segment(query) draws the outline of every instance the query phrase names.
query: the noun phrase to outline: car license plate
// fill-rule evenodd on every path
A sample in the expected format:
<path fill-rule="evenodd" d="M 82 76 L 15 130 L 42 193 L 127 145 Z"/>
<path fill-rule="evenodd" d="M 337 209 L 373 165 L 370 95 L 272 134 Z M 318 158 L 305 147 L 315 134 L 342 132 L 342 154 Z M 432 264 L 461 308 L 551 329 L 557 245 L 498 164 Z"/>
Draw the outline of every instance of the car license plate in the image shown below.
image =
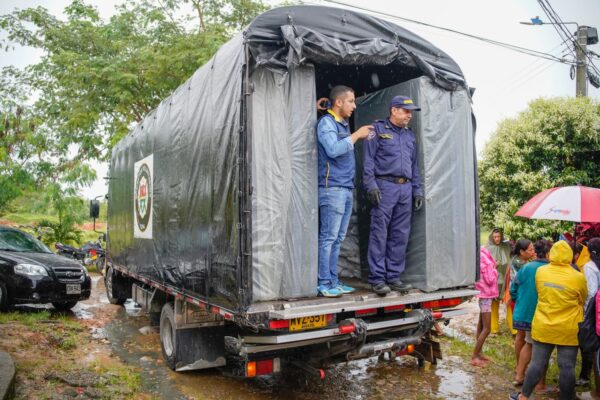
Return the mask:
<path fill-rule="evenodd" d="M 326 315 L 316 315 L 318 316 L 313 316 L 297 318 L 290 319 L 289 331 L 297 331 L 310 329 L 319 328 L 327 326 L 327 320 Z"/>
<path fill-rule="evenodd" d="M 81 292 L 81 285 L 79 284 L 66 284 L 66 294 L 80 294 Z"/>

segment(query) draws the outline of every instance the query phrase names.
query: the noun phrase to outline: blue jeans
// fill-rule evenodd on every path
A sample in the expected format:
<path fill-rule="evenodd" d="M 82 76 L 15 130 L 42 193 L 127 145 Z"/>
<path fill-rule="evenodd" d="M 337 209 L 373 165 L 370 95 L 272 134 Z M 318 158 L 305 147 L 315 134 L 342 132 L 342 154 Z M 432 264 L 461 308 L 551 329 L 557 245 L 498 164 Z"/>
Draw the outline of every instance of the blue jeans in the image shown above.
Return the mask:
<path fill-rule="evenodd" d="M 318 285 L 329 288 L 336 287 L 339 283 L 337 271 L 337 265 L 341 244 L 345 237 L 352 212 L 353 198 L 353 193 L 351 189 L 342 187 L 319 187 L 319 240 L 318 263 Z"/>

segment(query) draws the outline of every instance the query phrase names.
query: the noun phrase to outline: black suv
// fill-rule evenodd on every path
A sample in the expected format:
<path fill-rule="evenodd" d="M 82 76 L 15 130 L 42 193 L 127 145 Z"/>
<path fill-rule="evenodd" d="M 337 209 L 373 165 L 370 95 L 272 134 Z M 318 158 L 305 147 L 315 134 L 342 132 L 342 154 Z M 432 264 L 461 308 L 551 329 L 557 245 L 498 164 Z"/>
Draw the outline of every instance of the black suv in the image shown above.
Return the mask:
<path fill-rule="evenodd" d="M 40 241 L 29 234 L 17 229 L 4 226 L 0 226 L 0 310 L 6 310 L 11 304 L 36 303 L 52 303 L 55 308 L 62 310 L 71 309 L 78 301 L 88 299 L 91 291 L 91 279 L 86 270 L 82 265 L 74 261 L 57 255 L 52 252 Z"/>

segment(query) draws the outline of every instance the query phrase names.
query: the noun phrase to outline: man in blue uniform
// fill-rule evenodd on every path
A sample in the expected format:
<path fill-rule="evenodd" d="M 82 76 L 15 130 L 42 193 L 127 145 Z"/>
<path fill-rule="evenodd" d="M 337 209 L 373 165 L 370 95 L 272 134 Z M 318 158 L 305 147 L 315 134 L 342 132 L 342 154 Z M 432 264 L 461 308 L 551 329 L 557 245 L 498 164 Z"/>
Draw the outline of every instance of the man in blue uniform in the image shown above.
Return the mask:
<path fill-rule="evenodd" d="M 411 119 L 413 110 L 421 110 L 407 96 L 395 96 L 390 102 L 390 116 L 386 119 L 373 122 L 373 130 L 364 143 L 363 181 L 368 194 L 368 199 L 372 203 L 370 232 L 368 245 L 369 281 L 374 292 L 380 295 L 386 295 L 390 290 L 403 291 L 409 290 L 412 286 L 401 282 L 400 277 L 405 268 L 405 256 L 410 230 L 412 209 L 419 210 L 423 202 L 423 192 L 417 158 L 417 151 L 415 135 L 407 126 Z"/>
<path fill-rule="evenodd" d="M 345 237 L 352 211 L 355 168 L 354 144 L 359 140 L 368 136 L 371 126 L 364 126 L 351 134 L 348 119 L 356 108 L 354 92 L 351 88 L 339 85 L 333 88 L 330 93 L 330 99 L 331 107 L 319 121 L 317 127 L 318 151 L 319 215 L 318 283 L 318 291 L 320 295 L 328 297 L 338 297 L 345 293 L 351 293 L 355 289 L 342 284 L 338 279 L 337 266 L 341 243 Z"/>

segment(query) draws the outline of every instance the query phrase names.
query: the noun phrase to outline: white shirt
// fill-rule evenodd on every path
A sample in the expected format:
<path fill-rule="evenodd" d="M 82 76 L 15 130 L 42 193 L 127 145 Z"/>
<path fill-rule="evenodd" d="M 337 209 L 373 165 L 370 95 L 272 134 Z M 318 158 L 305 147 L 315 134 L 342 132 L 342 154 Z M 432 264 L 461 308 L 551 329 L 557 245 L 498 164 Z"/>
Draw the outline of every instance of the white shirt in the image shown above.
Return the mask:
<path fill-rule="evenodd" d="M 588 294 L 587 298 L 584 305 L 584 311 L 586 308 L 588 303 L 591 299 L 595 297 L 600 285 L 600 272 L 597 265 L 590 259 L 583 267 L 583 271 L 587 282 Z"/>

